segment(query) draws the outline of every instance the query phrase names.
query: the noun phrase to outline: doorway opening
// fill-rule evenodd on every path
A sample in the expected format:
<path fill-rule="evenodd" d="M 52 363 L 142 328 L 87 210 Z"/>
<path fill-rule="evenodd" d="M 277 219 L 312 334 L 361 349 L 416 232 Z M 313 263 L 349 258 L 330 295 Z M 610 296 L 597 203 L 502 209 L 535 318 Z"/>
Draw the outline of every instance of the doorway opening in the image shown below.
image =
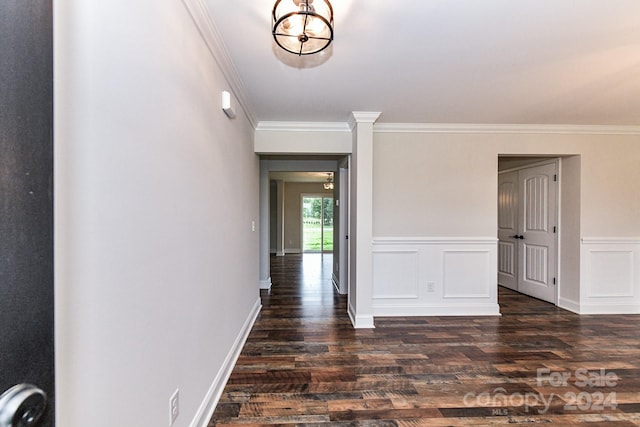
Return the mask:
<path fill-rule="evenodd" d="M 302 225 L 302 242 L 303 252 L 333 252 L 334 232 L 334 221 L 333 196 L 317 195 L 302 195 L 302 205 L 301 214 Z"/>
<path fill-rule="evenodd" d="M 310 259 L 322 259 L 332 265 L 331 275 L 336 289 L 342 294 L 348 292 L 349 260 L 348 252 L 349 182 L 349 156 L 308 156 L 261 156 L 260 201 L 260 289 L 270 289 L 273 284 L 270 275 L 270 256 L 283 257 L 290 254 L 328 255 L 323 257 L 310 256 Z M 303 198 L 310 197 L 309 201 Z"/>
<path fill-rule="evenodd" d="M 557 305 L 557 268 L 558 240 L 557 236 L 559 220 L 558 207 L 558 161 L 554 159 L 528 164 L 498 172 L 498 284 L 527 295 L 552 303 Z"/>

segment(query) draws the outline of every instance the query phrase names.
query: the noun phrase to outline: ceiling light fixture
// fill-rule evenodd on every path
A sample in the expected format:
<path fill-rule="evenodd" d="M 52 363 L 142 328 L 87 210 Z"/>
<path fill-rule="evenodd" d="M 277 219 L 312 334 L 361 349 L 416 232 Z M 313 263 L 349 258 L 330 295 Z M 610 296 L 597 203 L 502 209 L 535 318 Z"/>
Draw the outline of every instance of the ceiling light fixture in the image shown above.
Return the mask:
<path fill-rule="evenodd" d="M 326 181 L 323 185 L 325 190 L 333 190 L 334 188 L 333 175 L 332 173 L 328 173 L 327 183 Z"/>
<path fill-rule="evenodd" d="M 333 39 L 333 10 L 329 0 L 277 0 L 274 5 L 272 17 L 273 28 L 272 33 L 277 44 L 283 49 L 298 56 L 314 54 L 327 48 Z"/>

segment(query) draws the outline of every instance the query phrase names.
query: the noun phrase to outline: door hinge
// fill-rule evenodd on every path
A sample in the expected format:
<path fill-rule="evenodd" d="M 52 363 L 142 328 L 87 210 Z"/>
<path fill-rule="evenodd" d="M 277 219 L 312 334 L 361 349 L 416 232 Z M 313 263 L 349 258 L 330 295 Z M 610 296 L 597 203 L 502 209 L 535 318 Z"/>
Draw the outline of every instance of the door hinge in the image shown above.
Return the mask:
<path fill-rule="evenodd" d="M 556 233 L 557 232 L 557 228 L 555 225 L 553 228 L 553 233 Z"/>
<path fill-rule="evenodd" d="M 553 284 L 556 285 L 556 279 L 554 276 L 553 280 Z"/>
<path fill-rule="evenodd" d="M 557 174 L 554 174 L 553 178 L 554 182 L 557 182 L 558 180 Z"/>

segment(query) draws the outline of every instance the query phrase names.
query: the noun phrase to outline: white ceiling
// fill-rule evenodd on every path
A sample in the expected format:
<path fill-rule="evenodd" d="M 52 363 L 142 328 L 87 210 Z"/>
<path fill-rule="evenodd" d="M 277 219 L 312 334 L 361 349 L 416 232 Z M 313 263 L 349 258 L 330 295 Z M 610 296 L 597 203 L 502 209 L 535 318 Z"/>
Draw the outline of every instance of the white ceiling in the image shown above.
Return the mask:
<path fill-rule="evenodd" d="M 301 57 L 282 51 L 272 40 L 270 14 L 275 0 L 204 0 L 240 79 L 250 116 L 255 123 L 268 121 L 345 122 L 353 111 L 376 111 L 382 113 L 378 122 L 399 123 L 547 124 L 584 125 L 640 125 L 640 0 L 332 0 L 335 16 L 335 39 L 329 49 L 317 55 Z"/>

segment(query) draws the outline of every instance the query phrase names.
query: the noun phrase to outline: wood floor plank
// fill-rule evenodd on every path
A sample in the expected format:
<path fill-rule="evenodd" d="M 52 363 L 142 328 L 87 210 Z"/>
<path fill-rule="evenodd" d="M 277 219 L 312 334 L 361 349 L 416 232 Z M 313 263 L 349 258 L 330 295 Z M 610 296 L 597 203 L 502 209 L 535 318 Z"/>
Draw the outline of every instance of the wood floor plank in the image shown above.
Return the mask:
<path fill-rule="evenodd" d="M 337 294 L 331 282 L 331 255 L 306 254 L 272 258 L 272 289 L 261 293 L 263 308 L 251 332 L 208 426 L 360 426 L 381 427 L 538 425 L 572 427 L 612 426 L 621 427 L 640 426 L 640 316 L 628 315 L 579 316 L 538 300 L 501 288 L 498 293 L 502 316 L 454 317 L 407 317 L 375 318 L 376 329 L 354 330 L 346 313 L 346 297 Z"/>

